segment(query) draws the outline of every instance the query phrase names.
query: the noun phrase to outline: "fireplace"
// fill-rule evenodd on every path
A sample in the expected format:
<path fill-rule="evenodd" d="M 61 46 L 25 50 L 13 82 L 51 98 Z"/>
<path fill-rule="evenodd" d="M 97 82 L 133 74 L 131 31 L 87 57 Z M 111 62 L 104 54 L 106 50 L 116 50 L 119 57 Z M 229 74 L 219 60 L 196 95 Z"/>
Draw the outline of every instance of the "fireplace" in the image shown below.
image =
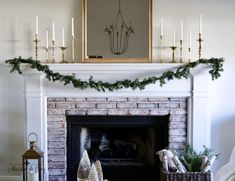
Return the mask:
<path fill-rule="evenodd" d="M 155 154 L 156 151 L 168 147 L 169 115 L 164 116 L 67 116 L 67 181 L 76 181 L 77 168 L 82 154 L 84 150 L 87 150 L 92 163 L 99 159 L 102 165 L 105 178 L 112 181 L 127 181 L 131 180 L 140 181 L 146 180 L 150 181 L 154 181 L 158 179 L 158 160 Z"/>
<path fill-rule="evenodd" d="M 76 176 L 77 168 L 82 153 L 86 148 L 92 160 L 101 159 L 104 168 L 105 176 L 110 177 L 121 175 L 127 170 L 124 164 L 128 162 L 129 171 L 142 174 L 136 177 L 138 178 L 150 176 L 154 178 L 158 177 L 158 162 L 154 153 L 158 150 L 167 147 L 178 149 L 182 149 L 184 144 L 187 139 L 187 97 L 174 97 L 170 98 L 162 97 L 64 97 L 52 97 L 47 99 L 47 129 L 49 181 L 60 180 L 74 180 Z M 137 142 L 133 142 L 133 135 L 139 145 L 142 143 L 142 150 L 137 149 Z M 139 155 L 144 153 L 143 149 L 148 149 L 150 153 L 141 156 Z M 101 154 L 98 147 L 105 151 Z M 128 150 L 131 154 L 125 155 Z M 120 131 L 124 137 L 120 137 Z M 116 153 L 122 151 L 122 155 Z M 119 151 L 115 148 L 119 146 Z M 147 139 L 149 143 L 146 145 Z"/>
<path fill-rule="evenodd" d="M 182 147 L 181 143 L 187 140 L 192 144 L 195 150 L 200 151 L 203 144 L 210 148 L 210 125 L 211 123 L 209 115 L 209 88 L 210 78 L 205 69 L 196 70 L 191 74 L 189 79 L 184 79 L 171 81 L 162 87 L 157 84 L 147 86 L 144 90 L 140 90 L 125 89 L 114 91 L 99 92 L 93 89 L 79 90 L 69 85 L 65 86 L 61 83 L 57 82 L 49 82 L 42 74 L 37 71 L 33 70 L 28 66 L 24 66 L 23 74 L 25 81 L 26 119 L 25 138 L 27 141 L 27 135 L 34 131 L 38 136 L 38 146 L 44 151 L 45 181 L 66 181 L 67 167 L 67 147 L 66 143 L 67 135 L 67 116 L 71 115 L 120 116 L 154 116 L 169 115 L 169 147 L 180 148 Z M 87 80 L 91 74 L 97 80 L 112 82 L 117 80 L 132 79 L 161 74 L 163 71 L 174 68 L 177 64 L 156 64 L 114 64 L 75 64 L 53 64 L 49 65 L 51 70 L 65 74 L 71 75 L 72 73 L 83 80 Z M 29 144 L 25 140 L 25 146 Z"/>

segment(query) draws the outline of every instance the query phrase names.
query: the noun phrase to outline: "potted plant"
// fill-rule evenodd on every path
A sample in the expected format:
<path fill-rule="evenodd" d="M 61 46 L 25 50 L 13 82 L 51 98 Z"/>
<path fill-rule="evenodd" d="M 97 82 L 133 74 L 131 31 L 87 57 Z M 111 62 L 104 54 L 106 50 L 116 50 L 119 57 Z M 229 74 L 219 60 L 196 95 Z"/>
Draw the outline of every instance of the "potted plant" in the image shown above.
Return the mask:
<path fill-rule="evenodd" d="M 192 149 L 194 148 L 188 144 L 187 143 L 184 149 L 184 150 L 180 152 L 176 152 L 176 150 L 168 150 L 166 149 L 158 151 L 157 153 L 159 156 L 160 160 L 162 164 L 160 171 L 160 180 L 163 181 L 211 181 L 211 172 L 210 170 L 211 166 L 217 158 L 218 158 L 219 154 L 215 154 L 214 150 L 205 146 L 203 146 L 203 151 L 202 151 L 198 153 Z"/>

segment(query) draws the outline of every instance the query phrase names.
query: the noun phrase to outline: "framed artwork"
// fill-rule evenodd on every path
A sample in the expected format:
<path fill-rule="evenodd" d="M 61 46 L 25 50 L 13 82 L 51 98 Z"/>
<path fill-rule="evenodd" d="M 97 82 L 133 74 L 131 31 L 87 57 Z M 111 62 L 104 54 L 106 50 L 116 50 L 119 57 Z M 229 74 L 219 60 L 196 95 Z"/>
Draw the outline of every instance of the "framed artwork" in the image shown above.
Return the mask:
<path fill-rule="evenodd" d="M 82 0 L 83 6 L 83 50 L 82 52 L 83 62 L 88 63 L 150 63 L 152 60 L 152 0 Z"/>

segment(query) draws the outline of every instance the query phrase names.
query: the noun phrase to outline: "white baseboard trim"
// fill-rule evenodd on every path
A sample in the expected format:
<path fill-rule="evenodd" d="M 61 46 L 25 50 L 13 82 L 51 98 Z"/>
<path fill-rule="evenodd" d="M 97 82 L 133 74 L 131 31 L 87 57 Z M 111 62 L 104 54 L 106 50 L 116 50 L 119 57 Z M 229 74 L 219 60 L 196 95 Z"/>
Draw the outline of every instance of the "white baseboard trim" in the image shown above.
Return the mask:
<path fill-rule="evenodd" d="M 22 181 L 22 176 L 12 176 L 4 175 L 0 175 L 0 181 Z"/>

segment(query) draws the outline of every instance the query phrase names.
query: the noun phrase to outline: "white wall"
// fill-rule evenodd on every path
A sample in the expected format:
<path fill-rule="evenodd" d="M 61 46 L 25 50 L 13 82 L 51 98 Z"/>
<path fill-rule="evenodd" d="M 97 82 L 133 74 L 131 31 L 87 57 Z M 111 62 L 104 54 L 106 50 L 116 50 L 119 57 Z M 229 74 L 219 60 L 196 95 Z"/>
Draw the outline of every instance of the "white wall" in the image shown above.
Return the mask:
<path fill-rule="evenodd" d="M 80 7 L 80 1 L 74 0 L 42 0 L 38 1 L 34 0 L 1 0 L 0 3 L 0 77 L 0 175 L 5 175 L 11 165 L 18 166 L 17 164 L 21 164 L 21 156 L 25 150 L 24 143 L 25 109 L 24 96 L 23 92 L 24 88 L 23 78 L 15 74 L 8 74 L 9 70 L 6 66 L 4 62 L 6 60 L 20 55 L 24 57 L 29 57 L 34 55 L 34 51 L 32 41 L 33 34 L 35 30 L 35 16 L 39 15 L 40 32 L 39 37 L 42 41 L 40 45 L 41 47 L 45 42 L 45 37 L 44 35 L 47 28 L 51 31 L 52 27 L 51 22 L 55 21 L 57 46 L 61 45 L 62 27 L 65 27 L 65 32 L 68 36 L 72 30 L 70 26 L 72 16 L 78 17 L 81 12 Z M 80 28 L 77 21 L 75 27 L 76 31 L 76 35 L 79 36 Z M 45 59 L 44 52 L 40 49 L 40 59 Z M 56 58 L 58 62 L 61 55 L 59 51 Z M 76 49 L 80 49 L 79 41 L 78 39 Z M 82 22 L 78 18 L 76 20 Z M 79 57 L 77 53 L 75 57 Z"/>
<path fill-rule="evenodd" d="M 81 22 L 80 15 L 80 2 L 77 0 L 42 0 L 38 1 L 34 0 L 0 0 L 0 88 L 0 152 L 0 174 L 6 174 L 9 162 L 20 162 L 24 147 L 24 131 L 25 113 L 23 93 L 23 78 L 15 74 L 8 74 L 8 68 L 4 65 L 4 60 L 18 56 L 28 57 L 34 55 L 32 40 L 34 29 L 35 16 L 39 15 L 40 30 L 42 43 L 39 46 L 43 46 L 45 37 L 42 36 L 47 28 L 51 31 L 51 22 L 54 20 L 56 24 L 56 39 L 59 47 L 61 40 L 61 28 L 65 27 L 67 41 L 70 36 L 70 23 L 72 15 L 76 18 L 77 22 Z M 180 19 L 184 21 L 185 29 L 185 43 L 187 43 L 186 34 L 192 28 L 194 41 L 193 44 L 193 55 L 196 59 L 197 49 L 196 34 L 198 30 L 198 20 L 199 14 L 203 14 L 203 35 L 205 40 L 203 43 L 203 57 L 224 57 L 226 61 L 224 66 L 225 71 L 220 79 L 212 83 L 211 92 L 212 143 L 212 147 L 221 154 L 221 158 L 215 163 L 215 171 L 228 160 L 232 148 L 235 143 L 235 95 L 233 94 L 235 87 L 233 79 L 235 72 L 233 71 L 235 55 L 234 37 L 235 29 L 235 10 L 235 1 L 227 0 L 176 0 L 154 0 L 153 42 L 154 62 L 159 56 L 158 50 L 160 17 L 164 17 L 166 28 L 165 26 L 166 33 L 165 46 L 170 46 L 171 34 L 174 26 L 179 30 Z M 81 27 L 76 23 L 77 44 L 76 49 L 81 50 L 81 36 L 80 38 Z M 165 48 L 165 61 L 170 55 L 169 48 Z M 40 49 L 40 60 L 45 58 L 44 52 Z M 81 54 L 76 50 L 76 59 L 80 60 Z M 71 56 L 68 49 L 67 56 L 69 61 Z M 56 60 L 59 60 L 60 52 L 57 52 Z M 179 31 L 177 35 L 179 38 Z"/>
<path fill-rule="evenodd" d="M 179 23 L 181 19 L 185 22 L 186 29 L 192 29 L 194 37 L 196 35 L 195 31 L 198 31 L 198 22 L 199 20 L 198 15 L 203 14 L 203 36 L 205 40 L 203 43 L 203 57 L 224 57 L 225 61 L 224 71 L 221 78 L 212 82 L 211 93 L 211 104 L 212 136 L 212 147 L 219 153 L 221 153 L 220 159 L 215 162 L 214 169 L 215 171 L 228 161 L 232 148 L 235 144 L 235 96 L 234 92 L 235 88 L 235 84 L 233 78 L 235 75 L 234 69 L 235 65 L 234 58 L 235 60 L 235 48 L 234 44 L 235 40 L 235 20 L 234 22 L 235 14 L 235 1 L 227 0 L 176 0 L 178 1 L 170 0 L 156 0 L 154 6 L 157 20 L 161 16 L 166 19 L 169 29 L 175 26 L 179 28 Z M 197 47 L 197 43 L 195 40 L 192 46 Z M 197 50 L 193 50 L 194 58 L 197 53 Z M 157 28 L 156 23 L 153 27 Z M 169 36 L 172 32 L 168 32 Z M 159 20 L 156 21 L 159 25 Z"/>

